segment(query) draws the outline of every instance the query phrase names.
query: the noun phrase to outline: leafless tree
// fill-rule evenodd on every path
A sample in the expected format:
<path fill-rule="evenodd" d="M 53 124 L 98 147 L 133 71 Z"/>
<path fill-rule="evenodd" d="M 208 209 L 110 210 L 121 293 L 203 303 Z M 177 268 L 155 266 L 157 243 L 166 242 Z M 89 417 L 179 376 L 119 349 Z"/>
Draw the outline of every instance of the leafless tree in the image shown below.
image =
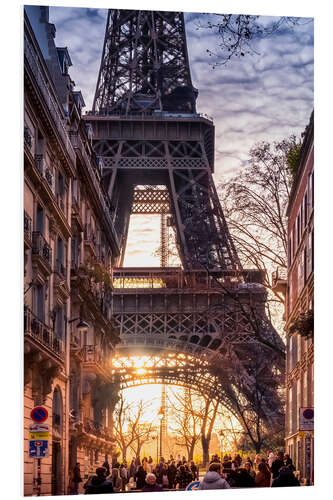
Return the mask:
<path fill-rule="evenodd" d="M 271 292 L 270 301 L 283 305 L 284 297 L 272 287 L 272 272 L 278 269 L 283 273 L 287 268 L 287 227 L 286 210 L 289 197 L 291 182 L 291 175 L 288 166 L 288 153 L 299 144 L 295 136 L 290 136 L 289 138 L 272 144 L 265 142 L 258 143 L 250 150 L 249 161 L 245 167 L 231 179 L 227 179 L 217 187 L 224 210 L 225 217 L 243 266 L 264 270 L 265 274 L 264 284 Z"/>
<path fill-rule="evenodd" d="M 141 401 L 133 403 L 126 402 L 122 394 L 114 413 L 114 437 L 121 451 L 123 461 L 126 461 L 127 453 L 128 449 L 131 449 L 137 457 L 139 456 L 143 443 L 149 440 L 154 429 L 152 423 L 147 422 L 143 422 L 144 414 L 147 408 L 147 404 L 145 404 Z"/>
<path fill-rule="evenodd" d="M 181 397 L 178 393 L 171 391 L 167 401 L 172 413 L 175 425 L 170 429 L 176 432 L 177 437 L 175 445 L 187 448 L 187 456 L 189 461 L 193 460 L 194 450 L 196 445 L 200 438 L 200 419 L 195 408 L 195 404 L 192 393 L 189 389 L 185 389 L 185 397 Z"/>
<path fill-rule="evenodd" d="M 313 22 L 312 18 L 282 17 L 269 20 L 269 23 L 267 17 L 255 15 L 209 14 L 209 20 L 197 23 L 197 30 L 208 29 L 215 33 L 218 39 L 216 51 L 207 50 L 208 56 L 213 56 L 215 60 L 213 64 L 214 68 L 218 66 L 225 65 L 233 58 L 237 57 L 241 58 L 247 55 L 259 54 L 255 44 L 257 40 L 273 36 L 282 30 L 287 30 L 292 31 L 296 26 L 306 24 Z"/>

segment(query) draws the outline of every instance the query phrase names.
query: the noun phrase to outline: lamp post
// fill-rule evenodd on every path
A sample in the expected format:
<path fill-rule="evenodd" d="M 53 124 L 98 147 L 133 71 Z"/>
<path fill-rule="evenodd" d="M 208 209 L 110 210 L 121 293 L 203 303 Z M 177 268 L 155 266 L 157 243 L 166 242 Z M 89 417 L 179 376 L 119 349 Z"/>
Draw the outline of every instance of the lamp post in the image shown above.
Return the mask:
<path fill-rule="evenodd" d="M 160 419 L 160 459 L 162 456 L 162 423 L 164 416 L 164 410 L 162 406 L 161 405 L 159 412 L 158 411 L 158 416 Z"/>
<path fill-rule="evenodd" d="M 224 433 L 222 429 L 219 431 L 220 441 L 220 446 L 221 460 L 221 464 L 223 461 L 223 443 Z"/>

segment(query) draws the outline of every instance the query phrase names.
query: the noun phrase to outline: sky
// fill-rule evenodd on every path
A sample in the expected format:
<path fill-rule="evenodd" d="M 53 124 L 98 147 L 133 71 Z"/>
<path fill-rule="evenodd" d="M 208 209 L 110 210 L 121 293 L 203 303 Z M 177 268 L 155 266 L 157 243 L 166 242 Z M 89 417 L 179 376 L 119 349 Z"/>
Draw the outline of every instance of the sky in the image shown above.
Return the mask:
<path fill-rule="evenodd" d="M 189 58 L 193 84 L 199 91 L 197 111 L 213 117 L 215 125 L 215 170 L 214 179 L 217 184 L 246 165 L 250 148 L 260 141 L 277 141 L 294 134 L 299 137 L 308 122 L 313 106 L 313 21 L 304 17 L 299 25 L 292 30 L 287 27 L 270 37 L 254 42 L 256 54 L 234 59 L 224 66 L 213 68 L 214 58 L 207 55 L 207 49 L 217 51 L 218 37 L 214 30 L 198 29 L 199 24 L 204 25 L 208 19 L 214 20 L 214 16 L 186 12 L 185 20 Z M 77 90 L 81 90 L 86 104 L 86 111 L 91 110 L 102 52 L 107 13 L 106 9 L 50 7 L 50 21 L 56 25 L 56 46 L 68 46 L 73 65 L 70 69 L 71 78 L 75 81 Z M 158 265 L 158 258 L 152 255 L 159 244 L 159 221 L 145 218 L 139 223 L 131 223 L 125 261 L 126 266 L 145 265 Z M 267 24 L 274 18 L 265 17 L 261 20 Z M 138 242 L 144 239 L 147 243 L 138 247 Z"/>

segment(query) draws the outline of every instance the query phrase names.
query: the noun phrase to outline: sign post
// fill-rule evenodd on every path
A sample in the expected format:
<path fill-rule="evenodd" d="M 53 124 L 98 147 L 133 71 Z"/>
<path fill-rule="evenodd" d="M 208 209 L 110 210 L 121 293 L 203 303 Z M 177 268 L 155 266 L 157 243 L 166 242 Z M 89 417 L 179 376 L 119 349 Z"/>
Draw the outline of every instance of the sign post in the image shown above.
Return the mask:
<path fill-rule="evenodd" d="M 314 410 L 311 406 L 306 408 L 300 408 L 299 423 L 299 429 L 301 436 L 305 434 L 305 463 L 306 485 L 310 486 L 311 482 L 311 444 L 313 435 L 314 427 Z"/>
<path fill-rule="evenodd" d="M 33 478 L 37 488 L 37 496 L 41 496 L 41 486 L 42 482 L 41 471 L 41 458 L 48 457 L 49 455 L 49 426 L 43 423 L 48 419 L 48 413 L 47 409 L 41 406 L 37 406 L 32 409 L 30 414 L 31 418 L 34 423 L 29 426 L 29 457 L 37 459 L 37 477 Z"/>

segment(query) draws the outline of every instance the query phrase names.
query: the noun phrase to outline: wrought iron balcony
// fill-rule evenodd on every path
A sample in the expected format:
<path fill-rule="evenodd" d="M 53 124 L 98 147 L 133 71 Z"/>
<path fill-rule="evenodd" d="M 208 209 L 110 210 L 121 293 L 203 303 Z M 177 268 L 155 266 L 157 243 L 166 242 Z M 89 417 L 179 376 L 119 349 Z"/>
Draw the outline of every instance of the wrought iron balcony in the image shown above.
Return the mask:
<path fill-rule="evenodd" d="M 57 202 L 62 211 L 65 212 L 65 206 L 64 199 L 62 195 L 58 193 L 57 196 Z"/>
<path fill-rule="evenodd" d="M 66 278 L 66 273 L 67 275 L 66 268 L 63 263 L 59 260 L 57 259 L 55 262 L 55 266 L 54 271 L 56 272 L 63 277 Z"/>
<path fill-rule="evenodd" d="M 26 211 L 24 211 L 24 236 L 27 241 L 31 242 L 32 238 L 32 220 L 30 216 L 28 215 Z"/>
<path fill-rule="evenodd" d="M 25 307 L 24 312 L 24 334 L 32 338 L 36 341 L 42 346 L 49 350 L 58 357 L 64 360 L 64 344 L 62 340 L 56 337 L 52 328 L 48 326 L 41 320 L 27 307 Z"/>
<path fill-rule="evenodd" d="M 47 167 L 46 167 L 44 172 L 44 176 L 47 182 L 53 191 L 53 176 L 49 168 Z"/>
<path fill-rule="evenodd" d="M 45 160 L 43 154 L 36 154 L 35 156 L 35 160 L 36 166 L 41 175 L 44 177 L 44 172 L 46 168 L 46 165 Z"/>
<path fill-rule="evenodd" d="M 91 419 L 84 417 L 83 422 L 83 428 L 86 433 L 92 434 L 96 436 L 97 437 L 101 437 L 107 440 L 112 440 L 112 438 L 110 430 L 102 424 Z"/>
<path fill-rule="evenodd" d="M 91 368 L 95 371 L 106 376 L 112 376 L 110 370 L 110 365 L 108 357 L 98 346 L 94 345 L 85 345 L 83 348 L 83 360 L 86 368 Z"/>
<path fill-rule="evenodd" d="M 32 147 L 32 135 L 29 127 L 28 126 L 24 126 L 24 142 L 28 147 L 30 150 Z"/>
<path fill-rule="evenodd" d="M 44 237 L 40 232 L 36 231 L 35 230 L 32 234 L 32 254 L 36 256 L 40 257 L 43 262 L 50 267 L 51 267 L 52 261 L 52 251 L 50 246 L 47 242 Z"/>

